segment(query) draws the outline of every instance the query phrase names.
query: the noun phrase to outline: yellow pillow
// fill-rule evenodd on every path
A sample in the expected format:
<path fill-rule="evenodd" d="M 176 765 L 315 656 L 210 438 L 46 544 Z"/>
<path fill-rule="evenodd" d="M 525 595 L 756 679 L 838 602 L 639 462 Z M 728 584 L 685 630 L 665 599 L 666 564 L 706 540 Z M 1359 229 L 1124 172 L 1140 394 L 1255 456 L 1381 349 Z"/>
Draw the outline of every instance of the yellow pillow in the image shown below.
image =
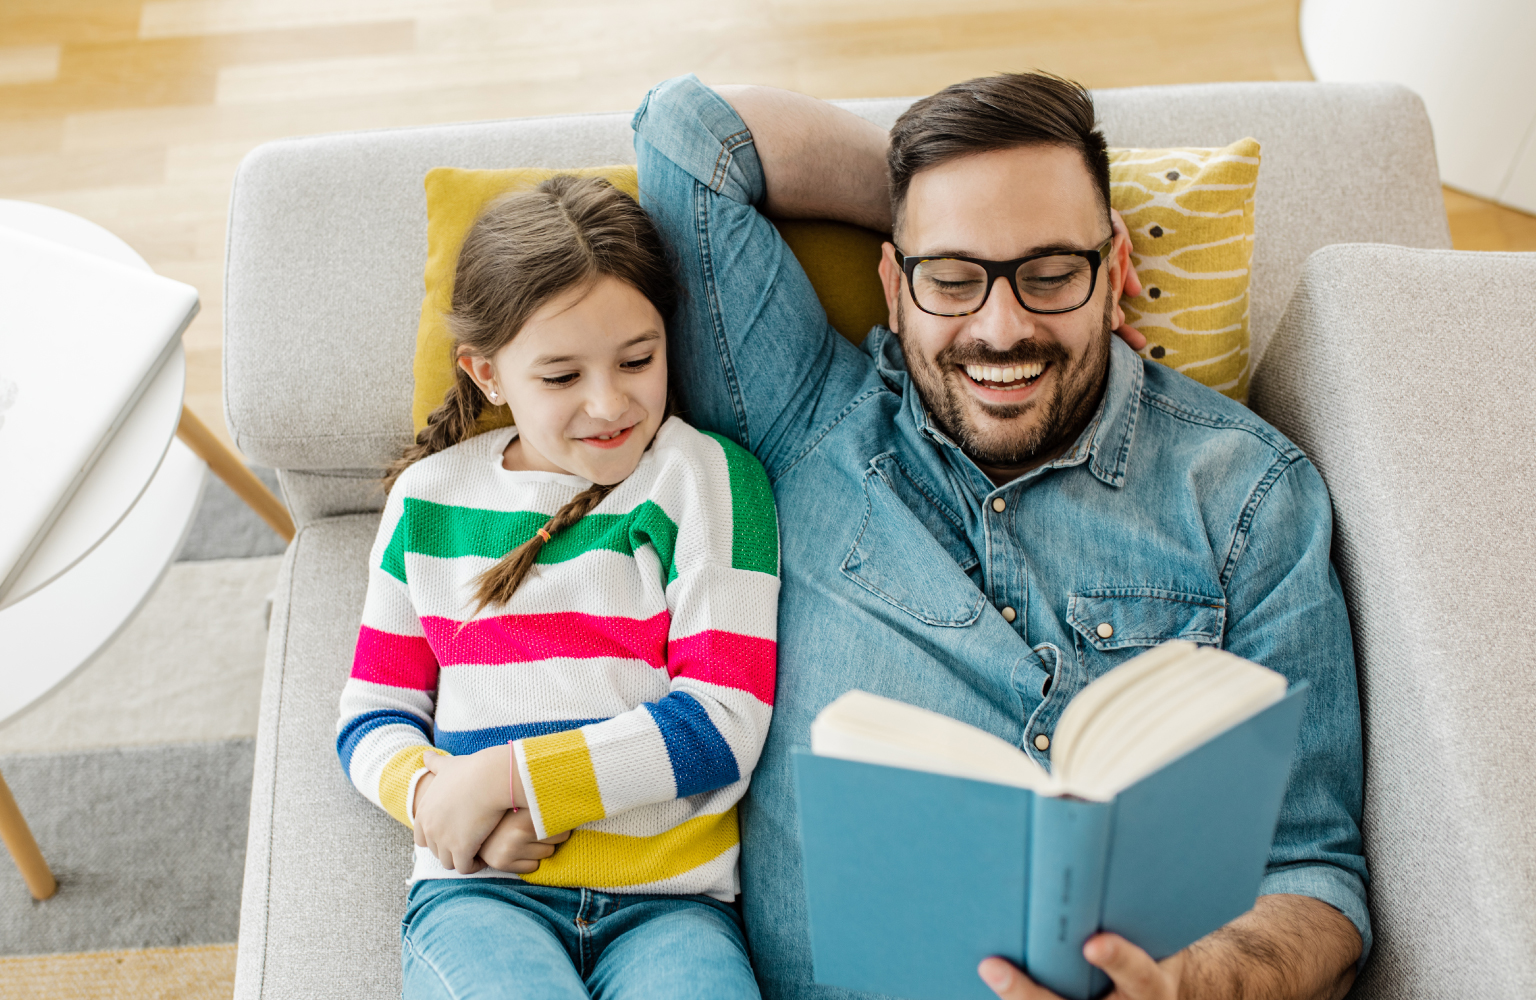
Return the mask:
<path fill-rule="evenodd" d="M 1143 294 L 1122 300 L 1127 321 L 1148 337 L 1144 354 L 1241 402 L 1247 401 L 1250 357 L 1249 282 L 1254 232 L 1254 196 L 1260 161 L 1260 143 L 1248 137 L 1223 148 L 1123 149 L 1111 150 L 1111 202 L 1124 218 L 1132 240 L 1132 262 L 1143 285 Z"/>
<path fill-rule="evenodd" d="M 1150 338 L 1144 353 L 1240 400 L 1246 400 L 1249 341 L 1247 279 L 1252 243 L 1253 193 L 1258 167 L 1258 143 L 1248 138 L 1225 149 L 1111 150 L 1112 204 L 1123 213 L 1131 232 L 1133 257 L 1145 287 L 1144 295 L 1124 301 L 1128 319 Z M 464 238 L 483 206 L 505 193 L 531 189 L 553 175 L 602 176 L 633 197 L 638 192 L 637 173 L 632 165 L 564 170 L 525 168 L 498 170 L 433 169 L 427 173 L 428 245 L 425 285 L 414 366 L 413 425 L 419 433 L 429 413 L 441 403 L 453 381 L 452 337 L 443 318 L 450 309 L 456 259 Z M 856 226 L 827 221 L 780 221 L 777 228 L 801 263 L 834 328 L 857 344 L 873 326 L 889 319 L 876 269 L 884 236 Z M 487 408 L 480 420 L 481 430 L 511 424 L 511 413 L 504 407 Z"/>
<path fill-rule="evenodd" d="M 428 415 L 442 403 L 454 380 L 453 338 L 444 318 L 451 310 L 454 277 L 459 250 L 475 219 L 487 204 L 506 193 L 529 190 L 555 175 L 601 176 L 632 197 L 638 197 L 637 168 L 623 165 L 565 170 L 529 168 L 496 170 L 432 169 L 426 174 L 425 186 L 428 215 L 428 253 L 424 279 L 424 290 L 413 369 L 414 383 L 412 410 L 414 432 L 419 433 L 426 425 Z M 482 431 L 513 424 L 508 406 L 485 407 L 478 424 Z"/>

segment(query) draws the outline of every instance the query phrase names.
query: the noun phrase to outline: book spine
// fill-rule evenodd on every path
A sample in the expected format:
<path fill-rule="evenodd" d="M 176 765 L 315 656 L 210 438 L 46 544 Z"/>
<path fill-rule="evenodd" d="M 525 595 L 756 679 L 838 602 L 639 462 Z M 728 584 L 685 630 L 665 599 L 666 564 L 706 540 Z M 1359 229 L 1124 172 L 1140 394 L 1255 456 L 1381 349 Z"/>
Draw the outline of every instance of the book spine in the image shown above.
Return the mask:
<path fill-rule="evenodd" d="M 1029 895 L 1025 953 L 1027 972 L 1036 982 L 1070 1000 L 1088 1000 L 1105 992 L 1109 982 L 1102 972 L 1087 963 L 1082 954 L 1083 943 L 1100 927 L 1105 874 L 1113 808 L 1111 804 L 1041 796 L 1035 802 L 1030 842 Z"/>

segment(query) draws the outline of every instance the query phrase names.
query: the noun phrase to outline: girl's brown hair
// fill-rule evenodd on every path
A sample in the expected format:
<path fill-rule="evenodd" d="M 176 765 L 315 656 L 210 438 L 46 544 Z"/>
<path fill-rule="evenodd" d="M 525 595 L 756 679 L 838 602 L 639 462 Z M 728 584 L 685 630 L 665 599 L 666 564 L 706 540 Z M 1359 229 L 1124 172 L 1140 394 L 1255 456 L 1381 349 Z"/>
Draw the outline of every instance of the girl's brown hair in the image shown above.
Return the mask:
<path fill-rule="evenodd" d="M 389 489 L 409 465 L 476 435 L 485 399 L 481 391 L 456 360 L 464 356 L 491 358 L 508 343 L 539 308 L 558 295 L 609 276 L 625 282 L 643 294 L 665 319 L 671 317 L 679 292 L 660 236 L 650 218 L 635 201 L 603 179 L 556 176 L 531 191 L 508 195 L 491 203 L 476 220 L 463 243 L 456 266 L 451 310 L 445 320 L 454 337 L 454 381 L 442 404 L 429 415 L 425 428 L 386 473 L 385 488 Z M 561 508 L 534 537 L 514 549 L 478 577 L 474 615 L 489 604 L 506 604 L 533 566 L 546 540 L 590 513 L 614 486 L 593 484 Z"/>

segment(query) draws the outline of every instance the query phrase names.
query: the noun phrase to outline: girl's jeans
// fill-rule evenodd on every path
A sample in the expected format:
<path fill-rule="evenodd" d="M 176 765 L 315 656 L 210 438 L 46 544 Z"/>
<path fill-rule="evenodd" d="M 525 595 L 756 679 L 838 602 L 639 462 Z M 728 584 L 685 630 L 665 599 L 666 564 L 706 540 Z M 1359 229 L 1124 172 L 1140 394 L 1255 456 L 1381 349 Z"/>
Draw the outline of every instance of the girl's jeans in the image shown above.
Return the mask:
<path fill-rule="evenodd" d="M 739 917 L 730 905 L 705 896 L 609 895 L 589 890 L 536 886 L 513 879 L 424 879 L 413 884 L 402 928 L 403 997 L 409 1000 L 489 1000 L 493 998 L 594 998 L 598 1000 L 757 1000 L 760 996 L 749 961 Z"/>

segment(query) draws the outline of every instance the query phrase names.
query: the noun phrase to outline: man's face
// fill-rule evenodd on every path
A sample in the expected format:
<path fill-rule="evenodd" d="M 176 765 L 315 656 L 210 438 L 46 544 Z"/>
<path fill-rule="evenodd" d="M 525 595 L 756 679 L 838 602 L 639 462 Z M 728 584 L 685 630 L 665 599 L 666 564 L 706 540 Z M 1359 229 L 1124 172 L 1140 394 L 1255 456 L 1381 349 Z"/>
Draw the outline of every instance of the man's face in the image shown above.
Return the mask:
<path fill-rule="evenodd" d="M 886 243 L 880 267 L 893 329 L 898 334 L 915 386 L 936 423 L 987 473 L 1000 483 L 1054 457 L 1070 446 L 1097 408 L 1107 370 L 1111 318 L 1122 284 L 1116 244 L 1100 267 L 1092 296 L 1079 310 L 1051 315 L 1032 314 L 1023 308 L 1005 280 L 997 279 L 982 309 L 968 316 L 944 317 L 927 314 L 914 304 L 894 246 Z M 911 179 L 896 240 L 906 255 L 946 254 L 1003 261 L 1051 250 L 1089 250 L 1101 247 L 1111 231 L 1092 178 L 1079 152 L 1060 146 L 1029 146 L 965 156 L 918 173 Z"/>

